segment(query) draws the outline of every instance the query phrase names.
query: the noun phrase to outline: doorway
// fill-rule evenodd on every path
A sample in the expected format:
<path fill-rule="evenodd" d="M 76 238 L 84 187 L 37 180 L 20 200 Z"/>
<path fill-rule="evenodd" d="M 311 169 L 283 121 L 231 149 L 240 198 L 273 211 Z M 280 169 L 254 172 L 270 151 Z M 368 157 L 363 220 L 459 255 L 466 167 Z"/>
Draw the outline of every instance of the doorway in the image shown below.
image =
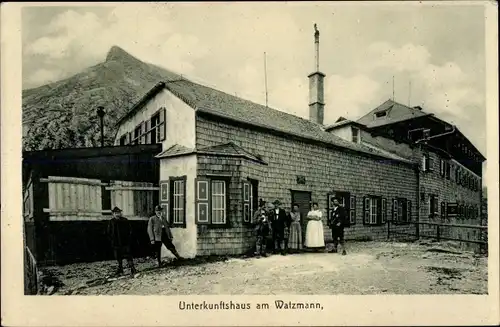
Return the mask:
<path fill-rule="evenodd" d="M 305 236 L 306 226 L 307 222 L 306 217 L 308 213 L 311 209 L 312 203 L 311 204 L 312 199 L 311 192 L 305 191 L 297 191 L 291 190 L 291 203 L 294 204 L 294 203 L 299 205 L 299 210 L 301 214 L 302 237 L 304 243 L 305 241 Z"/>

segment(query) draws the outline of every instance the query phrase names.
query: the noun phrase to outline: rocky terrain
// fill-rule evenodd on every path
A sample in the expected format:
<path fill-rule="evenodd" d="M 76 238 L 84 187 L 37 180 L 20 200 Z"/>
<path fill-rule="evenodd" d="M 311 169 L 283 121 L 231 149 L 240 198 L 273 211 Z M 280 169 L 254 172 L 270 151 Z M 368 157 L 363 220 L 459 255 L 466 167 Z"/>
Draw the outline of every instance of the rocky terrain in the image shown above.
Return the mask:
<path fill-rule="evenodd" d="M 118 119 L 126 113 L 134 103 L 158 82 L 178 79 L 180 76 L 165 69 L 140 61 L 120 48 L 115 46 L 110 49 L 105 61 L 71 77 L 57 82 L 30 89 L 23 90 L 22 99 L 23 121 L 23 149 L 29 151 L 34 150 L 100 146 L 100 134 L 99 119 L 96 114 L 97 106 L 103 106 L 107 113 L 104 120 L 105 130 L 105 143 L 111 146 L 116 132 L 115 125 Z"/>

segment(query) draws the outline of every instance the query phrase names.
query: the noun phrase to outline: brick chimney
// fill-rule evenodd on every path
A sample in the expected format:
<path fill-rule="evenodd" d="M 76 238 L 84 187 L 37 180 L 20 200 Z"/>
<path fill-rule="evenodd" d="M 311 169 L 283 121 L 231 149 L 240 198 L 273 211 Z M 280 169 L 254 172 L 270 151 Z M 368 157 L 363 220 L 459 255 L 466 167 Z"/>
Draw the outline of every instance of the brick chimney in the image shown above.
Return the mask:
<path fill-rule="evenodd" d="M 323 125 L 324 113 L 324 80 L 325 74 L 319 71 L 319 31 L 316 24 L 314 24 L 315 34 L 314 33 L 315 41 L 315 71 L 308 76 L 309 80 L 309 116 L 310 120 L 319 124 Z"/>

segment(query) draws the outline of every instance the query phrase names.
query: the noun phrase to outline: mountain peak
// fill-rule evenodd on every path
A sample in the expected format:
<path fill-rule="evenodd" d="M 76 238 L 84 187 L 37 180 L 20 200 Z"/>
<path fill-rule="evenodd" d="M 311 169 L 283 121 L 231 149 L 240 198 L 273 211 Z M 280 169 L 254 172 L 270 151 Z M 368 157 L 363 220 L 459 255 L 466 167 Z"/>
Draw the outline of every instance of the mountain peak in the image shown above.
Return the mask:
<path fill-rule="evenodd" d="M 119 46 L 112 46 L 108 52 L 107 56 L 106 57 L 106 62 L 111 61 L 120 61 L 133 59 L 134 60 L 139 61 L 138 59 L 134 57 Z"/>

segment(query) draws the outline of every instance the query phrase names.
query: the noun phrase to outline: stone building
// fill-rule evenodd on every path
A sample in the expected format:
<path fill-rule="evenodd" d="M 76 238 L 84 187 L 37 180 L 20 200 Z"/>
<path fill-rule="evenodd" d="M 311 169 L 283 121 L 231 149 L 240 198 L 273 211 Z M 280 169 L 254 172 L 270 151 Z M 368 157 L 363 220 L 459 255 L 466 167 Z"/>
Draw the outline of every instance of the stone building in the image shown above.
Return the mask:
<path fill-rule="evenodd" d="M 340 196 L 349 214 L 352 226 L 346 232 L 347 239 L 386 240 L 390 219 L 392 232 L 415 234 L 418 227 L 421 235 L 435 232 L 434 225 L 418 225 L 411 222 L 445 222 L 478 225 L 481 199 L 481 167 L 485 158 L 457 128 L 418 107 L 411 108 L 389 100 L 356 121 L 340 118 L 333 126 L 324 126 L 324 76 L 316 61 L 316 71 L 309 75 L 310 88 L 310 118 L 305 119 L 254 103 L 183 78 L 159 82 L 119 121 L 115 145 L 160 143 L 163 151 L 156 156 L 159 161 L 160 204 L 164 207 L 173 228 L 174 242 L 182 256 L 244 253 L 253 247 L 252 215 L 260 198 L 269 201 L 280 199 L 286 209 L 297 202 L 305 215 L 314 201 L 328 213 L 333 195 Z M 474 237 L 473 232 L 442 228 L 442 237 Z M 315 36 L 316 52 L 319 47 L 319 33 Z M 325 239 L 331 239 L 329 230 L 325 227 Z"/>

